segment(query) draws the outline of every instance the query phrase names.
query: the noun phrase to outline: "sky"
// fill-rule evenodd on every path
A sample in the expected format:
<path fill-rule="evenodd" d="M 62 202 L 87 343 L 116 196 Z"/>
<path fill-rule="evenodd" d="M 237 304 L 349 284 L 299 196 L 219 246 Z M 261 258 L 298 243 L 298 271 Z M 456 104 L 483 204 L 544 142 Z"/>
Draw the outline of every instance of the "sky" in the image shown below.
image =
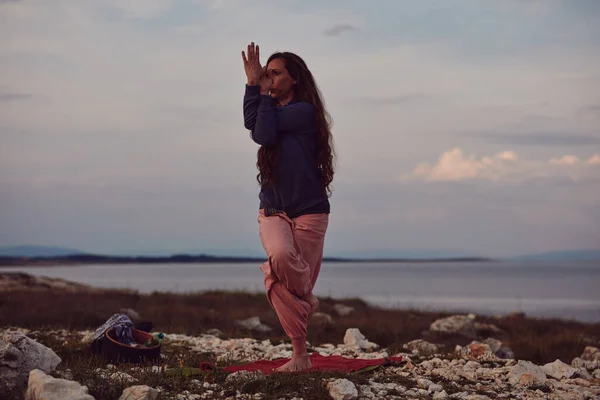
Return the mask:
<path fill-rule="evenodd" d="M 499 257 L 565 249 L 600 248 L 600 2 L 596 0 L 421 0 L 246 1 L 240 0 L 0 0 L 0 246 L 31 244 L 69 247 L 91 252 L 115 254 L 169 253 L 195 251 L 262 251 L 257 229 L 258 185 L 255 179 L 257 146 L 243 127 L 242 104 L 245 79 L 240 53 L 251 40 L 259 44 L 264 59 L 273 51 L 292 51 L 304 58 L 317 80 L 334 121 L 333 131 L 337 160 L 325 254 L 426 249 Z"/>

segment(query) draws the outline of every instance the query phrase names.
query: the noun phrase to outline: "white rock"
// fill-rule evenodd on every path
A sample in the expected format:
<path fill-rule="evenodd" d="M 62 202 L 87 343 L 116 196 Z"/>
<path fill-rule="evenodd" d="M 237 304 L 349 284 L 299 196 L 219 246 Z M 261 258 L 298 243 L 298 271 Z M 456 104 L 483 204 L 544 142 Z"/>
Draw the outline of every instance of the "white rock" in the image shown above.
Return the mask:
<path fill-rule="evenodd" d="M 413 354 L 418 355 L 427 356 L 432 355 L 437 353 L 439 349 L 437 345 L 426 341 L 421 339 L 417 339 L 407 343 L 403 345 L 403 348 L 411 351 Z"/>
<path fill-rule="evenodd" d="M 426 389 L 431 385 L 433 384 L 433 382 L 427 379 L 421 378 L 419 379 L 417 379 L 417 384 L 419 388 Z"/>
<path fill-rule="evenodd" d="M 377 391 L 378 392 L 384 390 L 385 390 L 388 388 L 385 384 L 373 381 L 370 381 L 369 383 L 369 387 L 373 390 Z"/>
<path fill-rule="evenodd" d="M 487 344 L 491 352 L 496 353 L 502 346 L 502 342 L 494 338 L 487 338 L 481 343 Z"/>
<path fill-rule="evenodd" d="M 467 361 L 463 367 L 464 370 L 476 370 L 480 368 L 481 368 L 481 364 L 479 362 L 473 361 Z"/>
<path fill-rule="evenodd" d="M 346 316 L 350 314 L 354 309 L 353 307 L 347 306 L 343 304 L 335 304 L 333 307 L 336 312 L 337 312 L 339 316 Z"/>
<path fill-rule="evenodd" d="M 366 385 L 360 385 L 359 388 L 358 387 L 360 393 L 361 399 L 364 398 L 373 399 L 375 396 L 370 387 Z"/>
<path fill-rule="evenodd" d="M 344 344 L 349 345 L 354 345 L 359 346 L 360 343 L 366 340 L 365 336 L 361 333 L 359 329 L 355 328 L 349 328 L 348 330 L 347 328 L 344 338 Z"/>
<path fill-rule="evenodd" d="M 547 379 L 546 374 L 542 368 L 528 361 L 519 360 L 517 364 L 511 368 L 508 374 L 508 380 L 510 384 L 515 385 L 519 383 L 524 374 L 528 374 L 528 376 L 532 378 L 533 382 L 531 383 L 540 384 L 545 383 Z"/>
<path fill-rule="evenodd" d="M 37 369 L 47 373 L 53 372 L 61 361 L 59 356 L 51 349 L 20 333 L 17 333 L 7 338 L 7 342 L 0 340 L 0 393 L 15 389 L 24 390 L 27 384 L 30 371 Z"/>
<path fill-rule="evenodd" d="M 464 392 L 457 392 L 450 395 L 449 397 L 453 399 L 465 399 L 468 395 L 469 397 L 469 392 L 468 392 L 462 391 Z"/>
<path fill-rule="evenodd" d="M 82 385 L 77 382 L 63 379 L 58 379 L 48 375 L 44 372 L 35 368 L 29 374 L 29 380 L 27 389 L 25 396 L 25 400 L 63 400 L 67 399 L 72 400 L 94 400 L 94 397 L 88 394 L 88 388 Z"/>
<path fill-rule="evenodd" d="M 444 388 L 440 385 L 435 383 L 432 383 L 427 389 L 429 393 L 434 393 L 441 392 L 443 389 Z"/>
<path fill-rule="evenodd" d="M 265 379 L 265 374 L 261 371 L 249 371 L 242 370 L 231 373 L 227 377 L 225 382 L 230 382 L 249 381 L 256 380 Z"/>
<path fill-rule="evenodd" d="M 584 360 L 579 357 L 575 357 L 572 361 L 570 365 L 574 367 L 577 368 L 585 367 L 585 360 Z"/>
<path fill-rule="evenodd" d="M 594 370 L 600 368 L 600 360 L 585 360 L 579 357 L 577 357 L 572 360 L 571 365 L 572 366 L 576 368 L 585 368 L 589 370 Z"/>
<path fill-rule="evenodd" d="M 456 315 L 434 321 L 430 326 L 430 331 L 439 332 L 460 334 L 461 335 L 472 338 L 476 337 L 475 322 L 474 324 L 475 315 L 470 314 L 468 315 Z"/>
<path fill-rule="evenodd" d="M 131 383 L 136 381 L 136 379 L 130 375 L 126 373 L 122 372 L 117 372 L 110 374 L 109 379 L 116 381 Z"/>
<path fill-rule="evenodd" d="M 346 330 L 344 338 L 344 344 L 348 346 L 355 346 L 361 349 L 374 349 L 380 346 L 376 344 L 368 341 L 365 337 L 360 331 L 359 329 L 355 328 L 350 328 Z"/>
<path fill-rule="evenodd" d="M 596 369 L 592 374 L 592 377 L 596 379 L 600 379 L 600 369 Z"/>
<path fill-rule="evenodd" d="M 352 400 L 358 398 L 358 393 L 357 389 L 354 384 L 350 381 L 346 379 L 338 379 L 327 383 L 327 389 L 334 400 Z"/>
<path fill-rule="evenodd" d="M 586 346 L 581 356 L 582 359 L 588 361 L 600 361 L 600 349 L 590 346 Z"/>
<path fill-rule="evenodd" d="M 153 388 L 146 385 L 136 385 L 126 388 L 119 399 L 120 400 L 153 400 L 157 399 L 159 393 L 158 390 Z"/>
<path fill-rule="evenodd" d="M 559 380 L 563 378 L 570 378 L 574 376 L 578 371 L 577 369 L 572 367 L 558 359 L 557 359 L 552 363 L 548 363 L 542 366 L 543 371 L 549 376 Z"/>
<path fill-rule="evenodd" d="M 490 400 L 490 398 L 488 396 L 476 394 L 472 394 L 465 397 L 464 396 L 464 400 Z"/>
<path fill-rule="evenodd" d="M 259 317 L 255 316 L 256 317 L 251 317 L 245 320 L 239 320 L 235 322 L 236 324 L 237 325 L 246 329 L 253 331 L 262 332 L 266 332 L 272 330 L 269 326 L 262 324 Z"/>
<path fill-rule="evenodd" d="M 316 313 L 312 314 L 311 319 L 322 322 L 328 324 L 329 324 L 333 323 L 333 319 L 331 315 L 325 313 L 319 312 L 314 312 Z"/>
<path fill-rule="evenodd" d="M 438 392 L 433 395 L 433 400 L 444 400 L 449 398 L 448 394 L 443 390 L 439 392 Z"/>
<path fill-rule="evenodd" d="M 441 366 L 445 364 L 449 364 L 449 361 L 447 360 L 443 360 L 437 357 L 435 357 L 430 360 L 433 366 Z"/>

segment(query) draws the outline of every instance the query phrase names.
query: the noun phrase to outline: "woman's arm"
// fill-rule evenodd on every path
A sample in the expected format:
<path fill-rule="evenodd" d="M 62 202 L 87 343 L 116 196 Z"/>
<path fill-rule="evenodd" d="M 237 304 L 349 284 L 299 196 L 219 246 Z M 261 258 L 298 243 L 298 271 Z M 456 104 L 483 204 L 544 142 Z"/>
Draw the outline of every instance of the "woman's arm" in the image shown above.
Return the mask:
<path fill-rule="evenodd" d="M 290 133 L 308 131 L 315 123 L 314 107 L 310 103 L 302 102 L 293 103 L 283 107 L 276 107 L 276 100 L 267 95 L 256 95 L 248 97 L 247 103 L 245 98 L 245 102 L 244 111 L 246 128 L 251 130 L 251 136 L 254 142 L 260 145 L 267 146 L 273 146 L 276 142 L 278 132 L 288 132 Z"/>
<path fill-rule="evenodd" d="M 243 103 L 244 125 L 247 130 L 253 131 L 255 127 L 256 120 L 258 108 L 261 101 L 260 89 L 260 85 L 246 85 L 245 93 Z"/>

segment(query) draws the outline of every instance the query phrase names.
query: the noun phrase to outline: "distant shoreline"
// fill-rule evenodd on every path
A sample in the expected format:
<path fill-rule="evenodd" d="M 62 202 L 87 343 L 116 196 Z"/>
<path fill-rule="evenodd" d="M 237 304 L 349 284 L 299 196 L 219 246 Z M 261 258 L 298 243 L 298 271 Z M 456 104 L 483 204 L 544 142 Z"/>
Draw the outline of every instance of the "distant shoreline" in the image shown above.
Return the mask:
<path fill-rule="evenodd" d="M 0 267 L 31 266 L 48 266 L 94 264 L 153 264 L 176 263 L 262 263 L 267 259 L 258 257 L 237 257 L 202 255 L 189 255 L 185 254 L 168 256 L 115 256 L 84 254 L 75 254 L 77 255 L 46 257 L 0 256 Z M 409 263 L 440 263 L 463 262 L 493 262 L 498 261 L 490 258 L 480 257 L 429 258 L 347 258 L 325 257 L 322 262 L 345 263 L 381 263 L 386 262 Z"/>

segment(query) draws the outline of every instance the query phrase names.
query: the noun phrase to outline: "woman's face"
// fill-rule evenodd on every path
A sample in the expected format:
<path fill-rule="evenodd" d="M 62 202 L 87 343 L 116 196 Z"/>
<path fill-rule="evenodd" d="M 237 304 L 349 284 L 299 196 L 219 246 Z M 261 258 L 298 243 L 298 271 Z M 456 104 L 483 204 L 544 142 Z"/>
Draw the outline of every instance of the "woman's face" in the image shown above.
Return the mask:
<path fill-rule="evenodd" d="M 267 75 L 272 81 L 271 88 L 269 94 L 276 99 L 284 99 L 293 97 L 294 89 L 296 82 L 289 73 L 285 65 L 285 61 L 281 58 L 275 58 L 267 66 Z"/>

